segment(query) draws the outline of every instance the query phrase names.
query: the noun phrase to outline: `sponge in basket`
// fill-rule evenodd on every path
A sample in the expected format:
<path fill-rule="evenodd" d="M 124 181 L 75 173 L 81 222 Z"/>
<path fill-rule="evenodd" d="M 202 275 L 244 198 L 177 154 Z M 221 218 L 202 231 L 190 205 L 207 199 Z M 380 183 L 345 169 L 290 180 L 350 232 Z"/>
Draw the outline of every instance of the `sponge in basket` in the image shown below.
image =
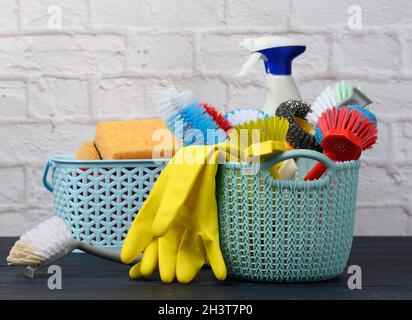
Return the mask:
<path fill-rule="evenodd" d="M 93 142 L 94 141 L 86 141 L 76 152 L 76 159 L 79 160 L 99 160 L 101 159 L 99 154 Z"/>
<path fill-rule="evenodd" d="M 148 159 L 162 157 L 172 157 L 179 147 L 178 143 L 172 133 L 168 130 L 165 122 L 160 119 L 147 119 L 143 120 L 114 121 L 106 122 L 100 122 L 97 126 L 95 136 L 95 145 L 103 160 L 118 159 Z"/>

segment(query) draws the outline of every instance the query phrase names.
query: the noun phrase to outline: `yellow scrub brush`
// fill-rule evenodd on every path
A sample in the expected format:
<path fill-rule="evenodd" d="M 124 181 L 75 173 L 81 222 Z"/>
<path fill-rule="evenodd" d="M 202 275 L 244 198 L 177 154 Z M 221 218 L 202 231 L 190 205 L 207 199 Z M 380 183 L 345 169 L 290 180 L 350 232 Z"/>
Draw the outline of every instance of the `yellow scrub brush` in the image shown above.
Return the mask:
<path fill-rule="evenodd" d="M 268 156 L 285 151 L 285 146 L 284 141 L 289 127 L 289 123 L 284 117 L 272 116 L 269 118 L 261 118 L 257 120 L 238 125 L 233 128 L 229 135 L 230 139 L 230 143 L 243 152 L 243 160 L 251 160 L 255 162 L 258 160 L 265 160 Z"/>

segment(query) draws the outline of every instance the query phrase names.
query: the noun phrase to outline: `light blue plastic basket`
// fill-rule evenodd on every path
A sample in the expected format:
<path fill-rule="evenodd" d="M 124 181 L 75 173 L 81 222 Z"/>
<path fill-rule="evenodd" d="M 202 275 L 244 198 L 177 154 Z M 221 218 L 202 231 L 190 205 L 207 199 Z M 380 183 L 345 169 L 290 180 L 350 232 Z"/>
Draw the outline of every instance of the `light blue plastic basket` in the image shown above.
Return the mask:
<path fill-rule="evenodd" d="M 54 210 L 56 215 L 62 218 L 71 229 L 74 238 L 95 246 L 104 247 L 110 247 L 120 249 L 128 229 L 136 214 L 147 197 L 161 171 L 165 166 L 168 160 L 145 160 L 83 161 L 75 160 L 73 156 L 53 156 L 47 161 L 44 172 L 43 183 L 47 190 L 53 192 L 54 198 Z M 51 170 L 51 182 L 47 179 Z"/>
<path fill-rule="evenodd" d="M 342 273 L 346 265 L 352 244 L 359 168 L 361 161 L 355 161 L 335 163 L 321 153 L 309 150 L 292 150 L 279 155 L 262 165 L 241 163 L 227 163 L 220 166 L 217 178 L 217 190 L 221 249 L 225 260 L 229 276 L 234 278 L 259 281 L 298 282 L 330 279 Z M 299 169 L 296 179 L 291 181 L 275 180 L 268 174 L 268 169 L 278 162 L 291 158 L 298 158 L 297 162 Z M 321 179 L 313 181 L 303 181 L 303 177 L 315 163 L 313 160 L 320 161 L 327 166 L 328 171 Z"/>

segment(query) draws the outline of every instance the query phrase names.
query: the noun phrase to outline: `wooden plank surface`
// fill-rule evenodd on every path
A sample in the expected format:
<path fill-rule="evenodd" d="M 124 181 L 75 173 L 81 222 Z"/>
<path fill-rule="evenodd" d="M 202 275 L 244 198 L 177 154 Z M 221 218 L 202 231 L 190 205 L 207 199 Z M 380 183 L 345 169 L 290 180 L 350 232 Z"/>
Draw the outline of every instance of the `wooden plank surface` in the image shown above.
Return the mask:
<path fill-rule="evenodd" d="M 34 279 L 28 279 L 23 276 L 23 267 L 15 266 L 7 266 L 6 259 L 9 250 L 16 239 L 12 238 L 0 238 L 0 299 L 412 299 L 412 237 L 355 237 L 348 265 L 358 265 L 362 267 L 363 285 L 362 290 L 349 290 L 347 284 L 347 280 L 350 275 L 345 271 L 341 276 L 328 281 L 300 284 L 288 284 L 262 283 L 228 280 L 221 282 L 216 281 L 209 269 L 203 269 L 194 282 L 188 285 L 183 285 L 176 283 L 166 285 L 160 282 L 157 276 L 152 277 L 143 281 L 134 281 L 129 279 L 128 272 L 129 267 L 110 262 L 85 254 L 72 254 L 56 263 L 62 268 L 62 290 L 49 290 L 47 284 L 48 275 L 45 271 Z"/>

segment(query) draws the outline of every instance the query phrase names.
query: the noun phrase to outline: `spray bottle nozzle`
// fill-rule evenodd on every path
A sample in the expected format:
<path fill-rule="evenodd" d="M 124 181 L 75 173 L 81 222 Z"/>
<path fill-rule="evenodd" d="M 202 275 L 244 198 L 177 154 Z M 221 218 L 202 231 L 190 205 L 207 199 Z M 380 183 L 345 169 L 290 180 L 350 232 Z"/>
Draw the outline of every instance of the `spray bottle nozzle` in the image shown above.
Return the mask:
<path fill-rule="evenodd" d="M 255 63 L 261 58 L 264 62 L 266 73 L 277 75 L 291 75 L 292 71 L 292 63 L 293 59 L 301 54 L 306 50 L 306 46 L 297 43 L 288 39 L 273 37 L 265 37 L 267 38 L 245 39 L 240 45 L 241 47 L 252 52 L 252 53 L 247 62 L 243 66 L 239 75 L 240 76 L 246 74 Z"/>
<path fill-rule="evenodd" d="M 284 75 L 292 75 L 292 60 L 301 54 L 306 50 L 306 46 L 285 46 L 283 47 L 276 47 L 257 51 L 262 54 L 262 57 L 264 61 L 265 69 L 267 74 Z"/>

